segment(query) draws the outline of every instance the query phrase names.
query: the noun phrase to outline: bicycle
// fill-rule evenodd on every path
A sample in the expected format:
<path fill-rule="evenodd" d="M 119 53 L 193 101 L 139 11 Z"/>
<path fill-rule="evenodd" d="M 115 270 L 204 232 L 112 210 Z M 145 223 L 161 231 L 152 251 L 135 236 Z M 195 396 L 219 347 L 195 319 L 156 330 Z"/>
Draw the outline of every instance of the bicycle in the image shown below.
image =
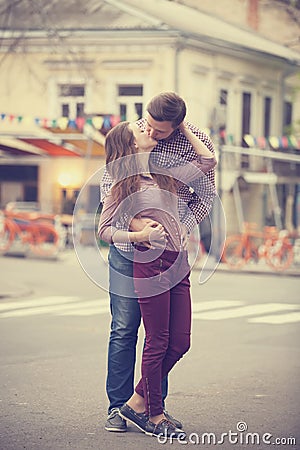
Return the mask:
<path fill-rule="evenodd" d="M 25 253 L 28 249 L 34 254 L 38 256 L 52 256 L 56 255 L 59 249 L 60 239 L 59 235 L 53 225 L 38 219 L 30 220 L 26 214 L 16 213 L 0 212 L 0 254 L 4 254 L 8 252 L 15 243 L 21 243 L 25 249 Z"/>
<path fill-rule="evenodd" d="M 223 261 L 231 268 L 236 269 L 240 269 L 248 263 L 257 263 L 264 258 L 266 262 L 274 271 L 283 271 L 290 267 L 293 262 L 294 254 L 292 245 L 288 237 L 288 233 L 284 230 L 278 231 L 276 227 L 264 227 L 263 231 L 257 231 L 257 224 L 253 223 L 244 223 L 244 231 L 240 234 L 230 236 L 226 239 L 223 254 Z"/>

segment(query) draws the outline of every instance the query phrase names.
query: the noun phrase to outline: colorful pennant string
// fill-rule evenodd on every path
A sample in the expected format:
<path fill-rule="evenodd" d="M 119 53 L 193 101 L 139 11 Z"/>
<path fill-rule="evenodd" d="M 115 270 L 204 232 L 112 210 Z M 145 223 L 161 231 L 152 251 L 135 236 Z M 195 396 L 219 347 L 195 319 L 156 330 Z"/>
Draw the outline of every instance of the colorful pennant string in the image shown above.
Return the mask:
<path fill-rule="evenodd" d="M 79 117 L 75 119 L 70 119 L 66 117 L 61 117 L 54 119 L 25 116 L 2 113 L 0 115 L 0 122 L 21 123 L 29 125 L 34 124 L 46 128 L 59 128 L 62 130 L 69 128 L 77 129 L 81 131 L 83 130 L 85 124 L 93 125 L 97 130 L 101 130 L 101 128 L 109 129 L 111 128 L 121 121 L 121 116 L 115 115 L 95 116 L 91 118 L 87 118 Z"/>
<path fill-rule="evenodd" d="M 65 130 L 69 128 L 83 131 L 86 124 L 92 126 L 98 130 L 104 129 L 106 131 L 113 127 L 125 118 L 118 115 L 99 115 L 87 118 L 79 117 L 75 119 L 70 119 L 66 117 L 61 117 L 53 119 L 19 115 L 0 113 L 0 122 L 17 123 L 30 126 L 31 123 L 46 128 L 60 128 L 61 130 Z M 271 149 L 275 150 L 282 149 L 300 149 L 300 139 L 293 135 L 287 136 L 274 136 L 266 137 L 262 136 L 256 137 L 249 134 L 245 134 L 243 140 L 250 147 L 257 147 L 261 149 Z M 225 144 L 232 145 L 236 144 L 233 134 L 227 134 L 225 129 L 219 130 L 219 136 Z M 207 129 L 203 132 L 211 136 L 215 134 L 214 130 Z"/>

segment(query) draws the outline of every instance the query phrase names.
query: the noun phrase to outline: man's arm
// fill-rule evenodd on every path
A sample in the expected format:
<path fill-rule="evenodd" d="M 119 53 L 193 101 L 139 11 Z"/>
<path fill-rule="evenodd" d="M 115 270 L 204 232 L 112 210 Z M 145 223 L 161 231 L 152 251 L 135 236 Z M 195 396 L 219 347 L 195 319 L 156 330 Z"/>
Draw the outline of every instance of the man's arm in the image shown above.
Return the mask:
<path fill-rule="evenodd" d="M 189 186 L 181 187 L 179 194 L 187 206 L 186 211 L 182 219 L 182 221 L 187 227 L 190 232 L 192 230 L 196 223 L 199 223 L 207 217 L 211 210 L 213 202 L 217 194 L 215 179 L 215 172 L 216 160 L 212 159 L 215 163 L 205 174 L 204 176 L 192 181 Z M 192 124 L 185 124 L 186 134 L 185 136 L 193 146 L 193 149 L 197 155 L 196 158 L 200 158 L 199 153 L 208 151 L 211 155 L 215 156 L 215 150 L 214 145 L 210 137 Z M 201 145 L 198 149 L 197 145 Z M 193 134 L 195 138 L 192 137 Z"/>
<path fill-rule="evenodd" d="M 180 198 L 181 207 L 179 209 L 182 223 L 185 224 L 189 232 L 191 232 L 195 225 L 205 219 L 210 212 L 217 193 L 215 184 L 214 173 L 200 178 L 192 186 L 182 185 L 179 189 L 178 194 Z"/>
<path fill-rule="evenodd" d="M 113 181 L 106 168 L 105 169 L 102 178 L 100 182 L 100 197 L 102 203 L 108 194 L 113 184 Z"/>

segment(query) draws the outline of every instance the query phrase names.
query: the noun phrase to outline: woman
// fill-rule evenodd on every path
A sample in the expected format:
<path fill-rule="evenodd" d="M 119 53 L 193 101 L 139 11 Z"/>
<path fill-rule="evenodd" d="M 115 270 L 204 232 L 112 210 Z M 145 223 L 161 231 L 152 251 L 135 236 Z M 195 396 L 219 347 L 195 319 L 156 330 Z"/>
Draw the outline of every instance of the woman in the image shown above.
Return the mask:
<path fill-rule="evenodd" d="M 132 396 L 120 410 L 120 416 L 130 421 L 147 434 L 177 437 L 184 436 L 184 432 L 176 428 L 173 423 L 167 420 L 163 412 L 161 388 L 161 381 L 190 347 L 191 307 L 189 272 L 187 253 L 182 247 L 177 193 L 178 185 L 186 179 L 190 181 L 202 175 L 199 170 L 206 172 L 216 164 L 212 154 L 204 149 L 200 160 L 184 165 L 158 171 L 149 162 L 149 153 L 158 143 L 135 124 L 123 122 L 116 126 L 107 134 L 105 147 L 107 169 L 115 182 L 109 194 L 105 197 L 99 225 L 99 235 L 101 239 L 110 243 L 118 243 L 131 242 L 135 244 L 134 257 L 134 284 L 140 306 L 146 337 L 142 360 L 142 376 Z M 147 225 L 139 232 L 129 231 L 132 218 L 149 218 Z M 127 222 L 127 231 L 116 226 L 119 221 Z"/>

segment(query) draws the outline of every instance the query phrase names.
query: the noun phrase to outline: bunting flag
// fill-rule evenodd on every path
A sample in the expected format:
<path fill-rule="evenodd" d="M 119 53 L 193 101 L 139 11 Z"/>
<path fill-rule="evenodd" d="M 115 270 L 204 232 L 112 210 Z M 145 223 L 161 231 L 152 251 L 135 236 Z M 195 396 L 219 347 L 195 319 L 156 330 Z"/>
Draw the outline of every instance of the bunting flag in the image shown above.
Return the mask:
<path fill-rule="evenodd" d="M 300 149 L 300 139 L 297 139 L 294 135 L 286 136 L 272 136 L 268 137 L 262 136 L 256 137 L 246 133 L 243 137 L 243 141 L 250 147 L 257 147 L 261 149 L 270 149 L 274 150 L 283 149 Z M 228 145 L 239 145 L 235 140 L 233 134 L 227 134 L 225 129 L 221 129 L 218 133 L 219 138 L 221 143 L 224 143 Z M 214 134 L 213 130 L 207 128 L 203 130 L 203 131 L 210 136 Z"/>
<path fill-rule="evenodd" d="M 248 134 L 244 135 L 244 140 L 249 147 L 254 147 L 256 145 L 256 141 L 255 141 L 254 137 Z"/>
<path fill-rule="evenodd" d="M 99 115 L 87 118 L 79 117 L 72 119 L 65 117 L 61 117 L 53 119 L 19 115 L 0 113 L 0 123 L 17 123 L 30 126 L 32 124 L 45 128 L 58 128 L 62 130 L 71 129 L 77 129 L 81 132 L 85 130 L 85 125 L 92 126 L 98 131 L 103 130 L 107 131 L 126 118 L 116 115 Z M 243 139 L 249 147 L 258 147 L 261 149 L 271 149 L 275 150 L 282 149 L 300 149 L 300 139 L 293 135 L 287 136 L 275 136 L 265 137 L 263 136 L 255 137 L 249 134 L 245 134 Z M 235 145 L 236 143 L 233 134 L 227 134 L 225 129 L 219 130 L 219 138 L 228 145 Z M 214 130 L 205 127 L 204 132 L 211 136 L 215 134 Z"/>
<path fill-rule="evenodd" d="M 298 139 L 294 136 L 280 136 L 282 137 L 275 136 L 271 136 L 267 138 L 262 136 L 257 138 L 248 134 L 244 136 L 244 140 L 249 147 L 258 147 L 261 149 L 271 149 L 275 150 L 282 149 L 300 149 L 300 139 Z"/>
<path fill-rule="evenodd" d="M 257 140 L 258 147 L 261 149 L 266 149 L 267 145 L 267 141 L 265 137 L 261 136 L 262 137 L 258 137 Z"/>
<path fill-rule="evenodd" d="M 89 118 L 79 117 L 75 119 L 71 119 L 66 117 L 61 117 L 53 119 L 19 115 L 0 113 L 0 122 L 19 123 L 28 125 L 33 124 L 40 126 L 44 128 L 60 128 L 61 130 L 65 130 L 68 128 L 78 129 L 81 132 L 84 128 L 85 124 L 92 125 L 98 130 L 105 128 L 107 131 L 121 121 L 121 117 L 118 115 L 110 115 L 96 116 Z"/>

